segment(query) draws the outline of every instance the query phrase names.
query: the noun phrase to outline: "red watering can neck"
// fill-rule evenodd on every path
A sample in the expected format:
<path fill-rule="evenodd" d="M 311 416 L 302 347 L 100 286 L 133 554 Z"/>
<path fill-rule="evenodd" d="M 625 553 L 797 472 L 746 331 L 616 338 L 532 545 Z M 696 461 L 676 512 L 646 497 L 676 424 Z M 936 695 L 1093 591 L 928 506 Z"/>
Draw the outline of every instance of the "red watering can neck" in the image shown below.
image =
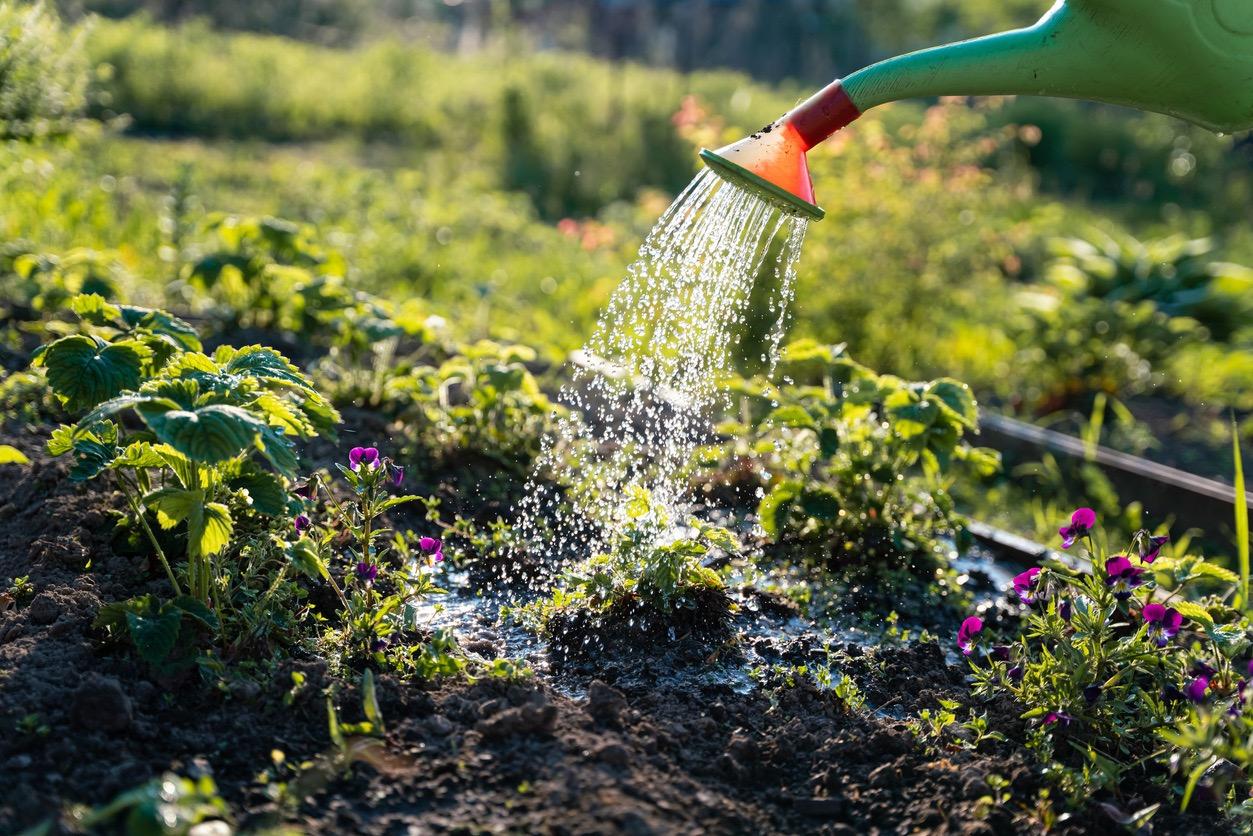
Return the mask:
<path fill-rule="evenodd" d="M 853 102 L 841 82 L 836 80 L 787 114 L 782 121 L 792 126 L 803 143 L 803 150 L 807 151 L 824 141 L 832 135 L 861 116 L 861 112 Z"/>

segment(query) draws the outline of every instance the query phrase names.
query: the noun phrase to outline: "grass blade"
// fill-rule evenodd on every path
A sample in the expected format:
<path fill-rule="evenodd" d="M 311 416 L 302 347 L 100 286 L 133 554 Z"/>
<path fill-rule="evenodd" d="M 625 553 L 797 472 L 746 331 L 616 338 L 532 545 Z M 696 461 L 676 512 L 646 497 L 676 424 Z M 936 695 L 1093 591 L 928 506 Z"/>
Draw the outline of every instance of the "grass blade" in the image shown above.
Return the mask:
<path fill-rule="evenodd" d="M 1240 609 L 1247 609 L 1249 604 L 1250 547 L 1249 540 L 1249 514 L 1238 427 L 1233 417 L 1232 426 L 1234 473 L 1234 502 L 1236 543 L 1241 586 Z"/>

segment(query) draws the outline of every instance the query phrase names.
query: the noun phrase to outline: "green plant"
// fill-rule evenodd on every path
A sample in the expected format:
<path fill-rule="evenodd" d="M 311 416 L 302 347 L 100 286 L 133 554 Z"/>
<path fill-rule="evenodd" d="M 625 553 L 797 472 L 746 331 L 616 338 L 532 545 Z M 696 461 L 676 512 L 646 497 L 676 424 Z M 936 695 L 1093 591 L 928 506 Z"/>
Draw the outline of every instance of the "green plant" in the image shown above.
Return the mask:
<path fill-rule="evenodd" d="M 82 30 L 64 29 L 55 11 L 43 2 L 23 3 L 5 1 L 0 3 L 0 139 L 31 139 L 62 134 L 70 131 L 86 103 L 88 67 L 82 47 Z"/>
<path fill-rule="evenodd" d="M 61 310 L 78 294 L 94 294 L 107 298 L 117 298 L 129 280 L 117 254 L 82 247 L 72 249 L 62 254 L 25 252 L 15 254 L 9 259 L 0 259 L 0 288 L 4 293 L 5 304 L 10 314 L 25 317 L 47 316 Z M 10 261 L 7 270 L 4 260 Z"/>
<path fill-rule="evenodd" d="M 825 346 L 802 340 L 784 347 L 778 372 L 794 384 L 778 386 L 759 380 L 733 382 L 732 392 L 740 396 L 741 416 L 718 427 L 728 442 L 703 454 L 726 479 L 746 471 L 768 488 L 756 510 L 765 534 L 777 543 L 794 541 L 822 543 L 833 561 L 891 561 L 897 556 L 939 554 L 938 536 L 959 531 L 961 524 L 946 493 L 945 480 L 957 461 L 967 461 L 984 473 L 998 467 L 998 457 L 989 451 L 970 447 L 963 438 L 977 429 L 978 407 L 968 387 L 950 378 L 915 384 L 890 375 L 878 375 L 847 357 L 842 346 Z"/>
<path fill-rule="evenodd" d="M 1178 741 L 1162 750 L 1162 737 L 1191 715 L 1190 705 L 1215 706 L 1235 689 L 1234 667 L 1250 645 L 1248 624 L 1241 614 L 1225 603 L 1239 580 L 1233 573 L 1195 556 L 1160 556 L 1167 538 L 1139 531 L 1121 554 L 1110 554 L 1090 509 L 1079 509 L 1061 531 L 1064 547 L 1074 547 L 1093 562 L 1089 572 L 1051 560 L 1014 578 L 1014 595 L 1029 609 L 1022 632 L 1008 643 L 976 653 L 984 623 L 975 616 L 964 621 L 957 644 L 970 656 L 975 695 L 1010 694 L 1023 708 L 1022 718 L 1031 723 L 1027 746 L 1044 766 L 1044 772 L 1074 807 L 1101 792 L 1120 794 L 1139 781 L 1162 782 L 1171 759 L 1188 756 L 1188 746 Z M 1151 816 L 1155 807 L 1126 815 L 1129 820 Z"/>
<path fill-rule="evenodd" d="M 592 556 L 565 571 L 550 598 L 506 610 L 506 614 L 550 635 L 559 635 L 558 623 L 565 624 L 573 620 L 595 624 L 627 625 L 640 630 L 673 630 L 675 624 L 690 624 L 699 629 L 715 630 L 725 625 L 730 606 L 720 575 L 700 562 L 713 551 L 738 552 L 738 541 L 728 530 L 693 519 L 689 523 L 689 533 L 677 538 L 667 535 L 671 524 L 665 509 L 657 506 L 644 488 L 630 486 L 606 552 Z"/>
<path fill-rule="evenodd" d="M 261 346 L 221 347 L 211 356 L 201 353 L 196 332 L 184 322 L 161 311 L 111 304 L 96 295 L 74 297 L 70 305 L 82 320 L 81 331 L 42 346 L 34 362 L 45 369 L 52 391 L 73 411 L 91 410 L 74 425 L 57 428 L 47 446 L 54 455 L 73 454 L 72 479 L 87 480 L 111 472 L 130 506 L 133 522 L 143 529 L 177 596 L 184 589 L 147 519 L 151 512 L 163 529 L 183 528 L 186 562 L 183 575 L 190 596 L 204 605 L 231 591 L 220 589 L 221 571 L 214 559 L 228 548 L 237 517 L 244 513 L 279 519 L 288 515 L 288 499 L 283 477 L 294 477 L 297 462 L 291 438 L 309 438 L 332 429 L 339 417 L 308 380 L 277 351 Z M 111 419 L 125 411 L 137 415 L 141 429 Z M 257 456 L 269 464 L 275 473 L 258 466 Z"/>
<path fill-rule="evenodd" d="M 431 537 L 418 538 L 416 550 L 411 544 L 412 532 L 403 537 L 382 525 L 382 517 L 391 509 L 420 498 L 412 495 L 391 495 L 388 486 L 400 487 L 405 471 L 372 447 L 355 447 L 349 452 L 347 465 L 337 465 L 351 493 L 349 501 L 342 503 L 322 476 L 314 476 L 302 491 L 312 503 L 324 496 L 325 512 L 319 514 L 316 504 L 310 507 L 313 517 L 303 513 L 296 518 L 296 529 L 303 536 L 287 548 L 292 565 L 301 573 L 313 579 L 324 579 L 333 589 L 340 603 L 343 639 L 351 655 L 383 661 L 389 657 L 400 667 L 414 667 L 413 649 L 401 639 L 418 628 L 417 609 L 422 598 L 444 592 L 436 585 L 428 568 L 444 560 L 441 541 Z M 334 575 L 343 572 L 343 585 Z"/>
<path fill-rule="evenodd" d="M 219 796 L 215 782 L 207 774 L 194 779 L 169 773 L 134 789 L 124 792 L 107 804 L 93 810 L 76 810 L 71 813 L 70 820 L 86 831 L 91 832 L 109 825 L 120 826 L 128 834 L 152 834 L 156 836 L 186 836 L 199 824 L 212 821 L 229 822 L 231 818 L 227 804 Z"/>

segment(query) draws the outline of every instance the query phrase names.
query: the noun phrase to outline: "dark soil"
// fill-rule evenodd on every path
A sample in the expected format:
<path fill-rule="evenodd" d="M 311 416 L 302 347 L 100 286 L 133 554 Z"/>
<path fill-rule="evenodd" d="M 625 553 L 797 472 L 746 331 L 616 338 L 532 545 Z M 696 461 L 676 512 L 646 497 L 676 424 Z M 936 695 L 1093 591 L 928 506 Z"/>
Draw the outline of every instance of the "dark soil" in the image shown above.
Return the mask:
<path fill-rule="evenodd" d="M 488 680 L 409 684 L 382 676 L 377 690 L 387 729 L 382 749 L 344 773 L 326 772 L 327 786 L 285 815 L 294 825 L 313 833 L 932 833 L 1038 832 L 1039 826 L 1017 817 L 1044 785 L 1018 745 L 989 743 L 976 751 L 930 747 L 910 734 L 904 719 L 947 698 L 972 704 L 962 669 L 936 645 L 828 646 L 800 628 L 789 602 L 766 597 L 741 608 L 735 624 L 740 635 L 605 650 L 560 667 L 536 663 L 538 674 L 522 683 Z M 101 604 L 164 588 L 159 568 L 114 550 L 111 513 L 121 502 L 105 481 L 76 486 L 66 478 L 67 463 L 43 455 L 40 435 L 12 432 L 0 436 L 32 457 L 33 466 L 0 468 L 0 584 L 28 574 L 36 594 L 0 613 L 0 833 L 14 833 L 47 819 L 68 802 L 98 804 L 169 769 L 186 775 L 209 770 L 245 830 L 285 818 L 256 776 L 271 768 L 278 749 L 290 764 L 316 759 L 330 749 L 323 692 L 330 679 L 317 659 L 296 659 L 236 672 L 223 687 L 207 685 L 193 672 L 162 680 L 124 649 L 105 645 L 90 625 Z M 865 710 L 848 711 L 833 693 L 779 673 L 758 686 L 741 673 L 747 658 L 763 665 L 827 664 L 855 679 L 868 701 Z M 1167 803 L 1153 824 L 1162 833 L 1215 833 L 1213 819 L 1174 816 Z M 1098 808 L 1063 825 L 1062 832 L 1116 833 L 1113 820 Z M 336 699 L 345 722 L 362 719 L 355 684 L 343 683 Z M 1012 799 L 1001 805 L 983 804 L 993 774 L 1009 780 Z M 1004 729 L 1017 729 L 1015 706 L 982 705 Z M 488 652 L 498 646 L 480 632 L 462 639 Z M 308 679 L 286 706 L 294 670 Z M 1143 799 L 1128 798 L 1121 805 L 1134 811 Z"/>

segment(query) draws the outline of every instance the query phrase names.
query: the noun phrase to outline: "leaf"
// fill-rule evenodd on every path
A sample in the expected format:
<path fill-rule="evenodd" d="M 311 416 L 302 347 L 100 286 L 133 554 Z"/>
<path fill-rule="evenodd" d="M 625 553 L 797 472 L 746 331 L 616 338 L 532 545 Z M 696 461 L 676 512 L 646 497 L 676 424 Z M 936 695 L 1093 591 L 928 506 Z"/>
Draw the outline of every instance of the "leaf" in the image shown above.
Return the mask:
<path fill-rule="evenodd" d="M 329 578 L 329 573 L 313 541 L 306 537 L 302 537 L 301 539 L 288 545 L 286 552 L 289 560 L 296 571 L 312 579 L 323 578 Z"/>
<path fill-rule="evenodd" d="M 0 444 L 0 465 L 10 464 L 25 465 L 30 464 L 30 459 L 22 452 L 13 446 Z"/>
<path fill-rule="evenodd" d="M 192 543 L 194 553 L 202 555 L 213 555 L 222 551 L 229 543 L 233 528 L 233 520 L 226 505 L 214 502 L 206 504 L 203 508 L 202 521 L 198 533 L 198 539 Z"/>
<path fill-rule="evenodd" d="M 203 505 L 204 495 L 202 491 L 176 488 L 163 488 L 146 495 L 143 500 L 145 506 L 154 511 L 162 528 L 170 529 L 192 516 Z"/>
<path fill-rule="evenodd" d="M 117 308 L 123 322 L 131 328 L 143 328 L 155 334 L 169 337 L 181 348 L 188 351 L 197 352 L 201 350 L 201 344 L 198 333 L 194 327 L 180 318 L 161 310 L 120 304 Z"/>
<path fill-rule="evenodd" d="M 169 604 L 215 631 L 219 629 L 219 621 L 217 616 L 205 603 L 191 596 L 185 595 L 174 598 Z"/>
<path fill-rule="evenodd" d="M 227 480 L 228 487 L 238 490 L 246 490 L 252 501 L 251 506 L 254 511 L 269 516 L 280 516 L 287 511 L 288 493 L 280 478 L 261 469 L 250 462 L 245 462 L 238 475 Z"/>
<path fill-rule="evenodd" d="M 131 340 L 110 344 L 98 339 L 81 335 L 73 335 L 56 341 L 47 347 L 37 362 L 46 367 L 49 385 L 71 410 L 88 409 L 125 391 L 139 386 L 143 361 L 152 353 L 143 343 Z"/>
<path fill-rule="evenodd" d="M 161 408 L 140 404 L 138 411 L 158 438 L 193 461 L 205 464 L 216 464 L 230 459 L 256 444 L 259 436 L 272 429 L 242 408 L 223 404 L 214 404 L 190 410 Z"/>
<path fill-rule="evenodd" d="M 817 425 L 812 416 L 802 407 L 798 405 L 789 405 L 780 407 L 774 410 L 766 417 L 766 421 L 777 426 L 786 427 L 816 429 Z"/>
<path fill-rule="evenodd" d="M 822 428 L 819 432 L 819 445 L 821 455 L 825 458 L 829 458 L 833 456 L 838 452 L 841 443 L 839 433 L 836 428 L 827 426 Z"/>
<path fill-rule="evenodd" d="M 367 668 L 362 675 L 362 694 L 363 710 L 366 717 L 381 734 L 384 728 L 381 713 L 378 703 L 374 676 L 371 669 Z"/>
<path fill-rule="evenodd" d="M 259 345 L 252 345 L 237 349 L 224 346 L 215 351 L 214 358 L 229 374 L 249 376 L 283 382 L 305 390 L 312 390 L 312 385 L 308 379 L 280 353 L 272 348 Z"/>
<path fill-rule="evenodd" d="M 390 497 L 382 502 L 377 506 L 377 510 L 380 512 L 399 505 L 415 501 L 422 499 L 422 497 L 414 495 L 406 495 L 402 496 L 396 496 Z"/>
<path fill-rule="evenodd" d="M 1214 626 L 1213 618 L 1205 608 L 1191 601 L 1180 600 L 1174 602 L 1172 605 L 1181 615 L 1190 620 L 1197 622 L 1207 629 Z"/>
<path fill-rule="evenodd" d="M 155 667 L 168 657 L 177 642 L 182 614 L 182 610 L 170 606 L 152 614 L 142 614 L 131 611 L 125 614 L 130 634 L 140 656 Z"/>
<path fill-rule="evenodd" d="M 70 299 L 69 307 L 80 319 L 98 326 L 109 326 L 121 321 L 121 312 L 118 307 L 106 301 L 100 294 L 79 294 Z"/>
<path fill-rule="evenodd" d="M 937 401 L 945 413 L 950 415 L 962 425 L 973 430 L 977 428 L 978 416 L 977 402 L 969 386 L 962 382 L 949 378 L 941 378 L 928 385 L 927 395 Z"/>
<path fill-rule="evenodd" d="M 779 482 L 761 501 L 758 507 L 758 516 L 763 529 L 773 538 L 778 538 L 787 508 L 799 495 L 801 491 L 801 484 L 793 480 Z"/>
<path fill-rule="evenodd" d="M 830 521 L 837 516 L 841 508 L 841 504 L 838 494 L 833 490 L 824 486 L 810 488 L 803 491 L 800 500 L 800 507 L 806 515 L 824 521 Z"/>

